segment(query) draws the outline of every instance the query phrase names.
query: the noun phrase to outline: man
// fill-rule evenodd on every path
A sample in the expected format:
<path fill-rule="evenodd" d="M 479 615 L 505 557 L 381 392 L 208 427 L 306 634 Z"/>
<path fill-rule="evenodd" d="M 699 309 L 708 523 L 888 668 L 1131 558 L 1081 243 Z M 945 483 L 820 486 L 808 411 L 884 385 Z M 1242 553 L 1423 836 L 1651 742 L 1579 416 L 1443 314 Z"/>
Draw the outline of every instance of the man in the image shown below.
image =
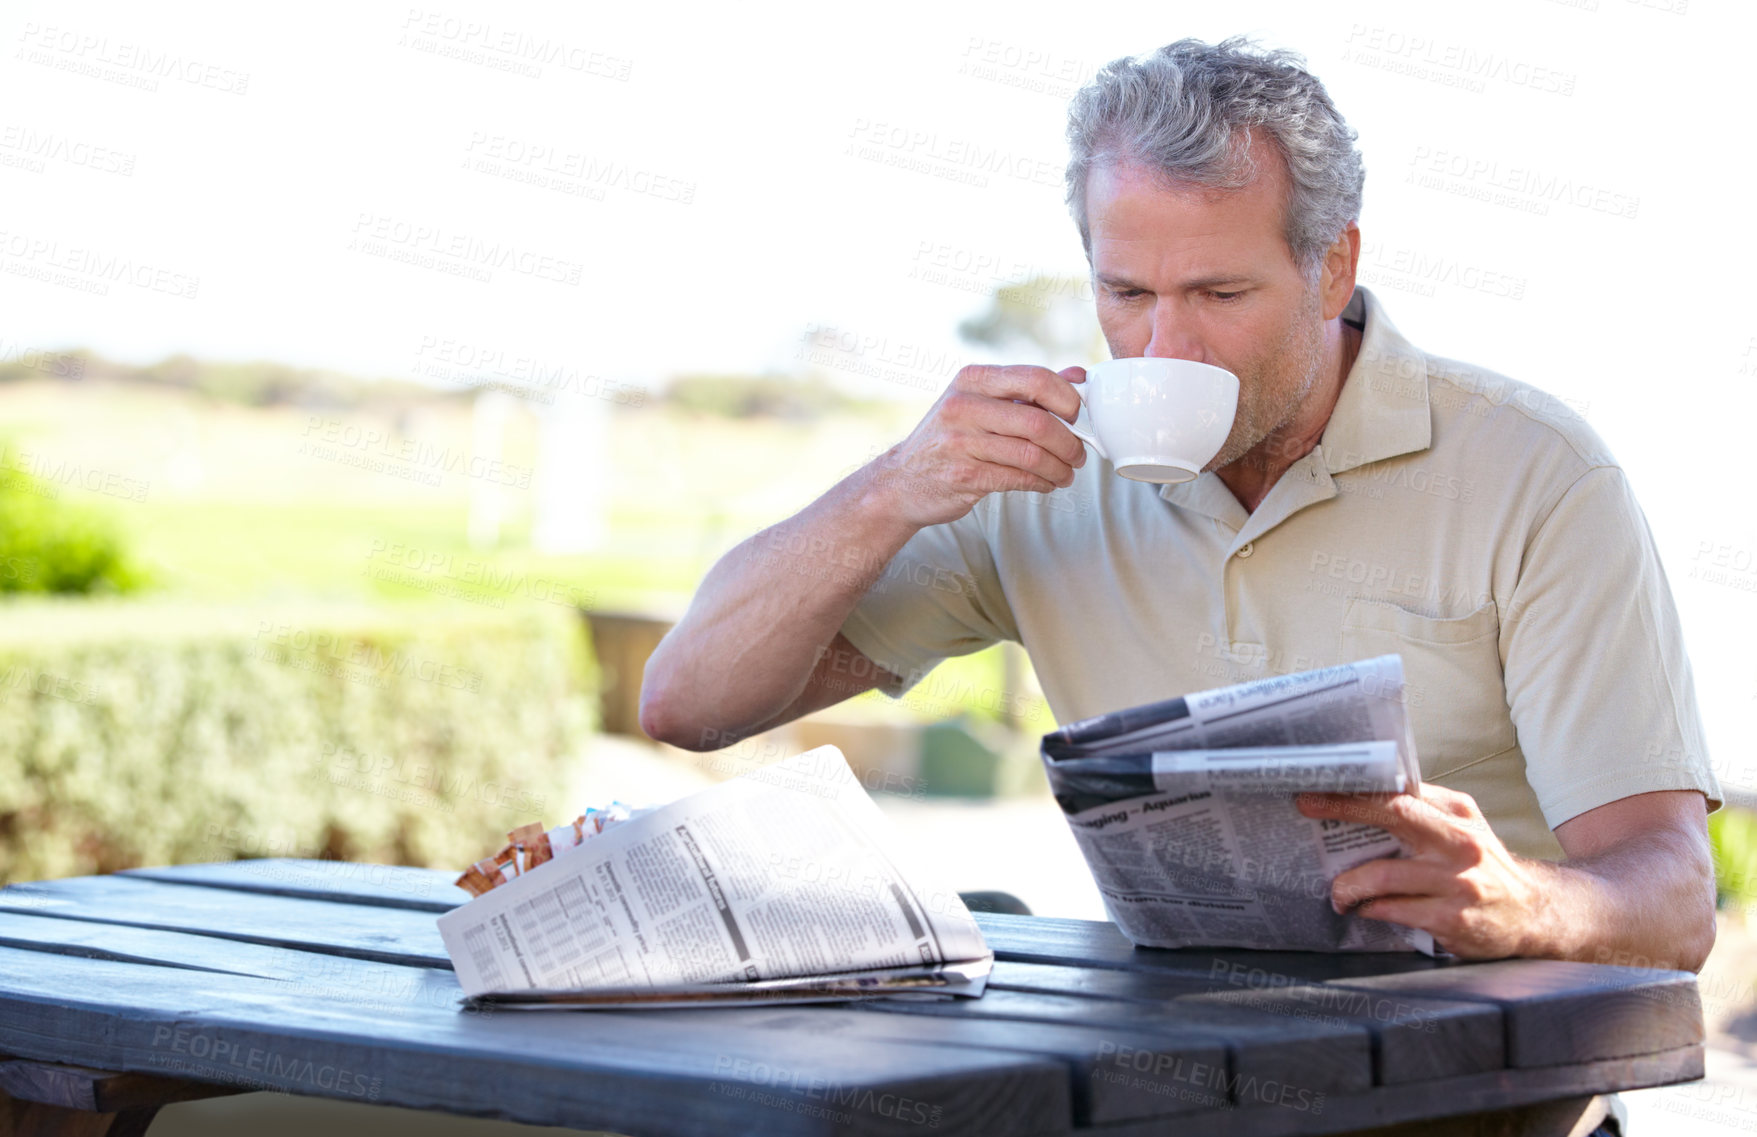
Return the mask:
<path fill-rule="evenodd" d="M 1699 969 L 1714 941 L 1714 886 L 1704 815 L 1718 804 L 1673 601 L 1645 522 L 1620 470 L 1585 423 L 1536 389 L 1417 350 L 1397 332 L 1376 296 L 1355 285 L 1363 172 L 1353 133 L 1297 57 L 1230 40 L 1215 46 L 1187 40 L 1104 69 L 1071 107 L 1069 203 L 1091 261 L 1099 320 L 1113 356 L 1171 356 L 1222 365 L 1241 379 L 1238 416 L 1224 447 L 1197 480 L 1167 488 L 1127 481 L 1087 455 L 1065 425 L 1077 418 L 1082 368 L 966 366 L 911 435 L 798 514 L 727 553 L 647 666 L 641 722 L 652 737 L 709 750 L 878 686 L 898 695 L 940 659 L 1013 638 L 1028 648 L 1052 709 L 1062 722 L 1226 682 L 1399 652 L 1425 785 L 1420 796 L 1306 795 L 1307 816 L 1372 821 L 1399 836 L 1410 855 L 1361 865 L 1335 880 L 1336 907 L 1422 929 L 1461 957 L 1535 956 Z"/>

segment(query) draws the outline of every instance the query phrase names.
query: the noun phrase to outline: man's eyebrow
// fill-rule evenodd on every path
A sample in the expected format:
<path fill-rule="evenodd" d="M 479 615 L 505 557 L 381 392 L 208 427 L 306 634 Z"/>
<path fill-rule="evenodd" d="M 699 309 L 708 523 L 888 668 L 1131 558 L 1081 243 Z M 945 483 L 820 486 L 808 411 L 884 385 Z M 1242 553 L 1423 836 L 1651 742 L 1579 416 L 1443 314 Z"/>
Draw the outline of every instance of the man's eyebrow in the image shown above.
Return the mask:
<path fill-rule="evenodd" d="M 1253 277 L 1236 274 L 1217 274 L 1194 279 L 1184 282 L 1180 287 L 1186 290 L 1198 290 L 1253 283 Z M 1097 281 L 1107 287 L 1115 289 L 1149 291 L 1142 286 L 1124 277 L 1101 273 L 1096 276 Z"/>

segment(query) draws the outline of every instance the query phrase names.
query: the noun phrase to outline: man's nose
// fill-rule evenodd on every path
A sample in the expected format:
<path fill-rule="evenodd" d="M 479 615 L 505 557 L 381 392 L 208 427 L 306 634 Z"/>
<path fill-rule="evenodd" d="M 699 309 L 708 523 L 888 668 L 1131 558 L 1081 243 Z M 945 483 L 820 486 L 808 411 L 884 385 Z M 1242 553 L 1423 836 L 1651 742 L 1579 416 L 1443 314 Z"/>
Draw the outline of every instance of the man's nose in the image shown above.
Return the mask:
<path fill-rule="evenodd" d="M 1148 357 L 1160 357 L 1204 361 L 1205 351 L 1203 344 L 1186 318 L 1172 310 L 1173 306 L 1162 301 L 1155 307 L 1150 340 L 1143 354 Z"/>

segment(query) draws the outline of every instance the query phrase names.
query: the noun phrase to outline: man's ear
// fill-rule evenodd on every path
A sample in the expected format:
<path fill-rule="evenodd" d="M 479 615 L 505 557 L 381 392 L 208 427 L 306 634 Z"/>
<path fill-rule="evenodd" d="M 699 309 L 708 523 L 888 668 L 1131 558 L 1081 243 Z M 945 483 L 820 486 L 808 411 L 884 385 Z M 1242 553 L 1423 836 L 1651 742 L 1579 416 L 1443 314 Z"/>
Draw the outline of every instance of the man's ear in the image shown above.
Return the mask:
<path fill-rule="evenodd" d="M 1325 254 L 1321 266 L 1320 288 L 1322 307 L 1322 318 L 1326 321 L 1339 317 L 1352 296 L 1355 288 L 1360 245 L 1360 232 L 1356 223 L 1350 222 Z"/>

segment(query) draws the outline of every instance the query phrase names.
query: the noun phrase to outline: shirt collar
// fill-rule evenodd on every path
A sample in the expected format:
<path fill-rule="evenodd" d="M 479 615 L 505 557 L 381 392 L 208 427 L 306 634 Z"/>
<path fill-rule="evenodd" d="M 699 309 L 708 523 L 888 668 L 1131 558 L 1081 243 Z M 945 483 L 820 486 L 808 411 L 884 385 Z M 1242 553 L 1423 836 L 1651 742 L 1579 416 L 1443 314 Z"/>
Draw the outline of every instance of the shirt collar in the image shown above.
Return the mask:
<path fill-rule="evenodd" d="M 1430 447 L 1432 438 L 1426 357 L 1396 329 L 1377 297 L 1364 287 L 1357 287 L 1342 315 L 1344 322 L 1364 323 L 1363 341 L 1319 442 L 1322 459 L 1331 475 Z"/>

